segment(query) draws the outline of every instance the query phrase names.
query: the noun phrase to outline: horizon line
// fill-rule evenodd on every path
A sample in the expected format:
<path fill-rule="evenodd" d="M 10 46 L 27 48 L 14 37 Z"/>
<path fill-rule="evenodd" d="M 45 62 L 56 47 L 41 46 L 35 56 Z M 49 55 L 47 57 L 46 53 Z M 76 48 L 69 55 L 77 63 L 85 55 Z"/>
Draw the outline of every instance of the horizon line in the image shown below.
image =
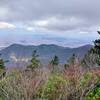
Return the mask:
<path fill-rule="evenodd" d="M 69 48 L 76 48 L 84 46 L 89 46 L 87 45 L 93 46 L 93 44 L 84 44 L 76 46 L 72 47 L 74 46 L 66 46 L 55 44 L 36 44 L 38 45 L 32 44 L 27 44 L 17 43 L 14 43 L 10 44 L 6 46 L 0 46 L 1 49 L 3 49 L 13 45 L 17 45 L 28 46 L 35 46 L 48 45 L 46 46 L 53 45 L 62 47 Z"/>

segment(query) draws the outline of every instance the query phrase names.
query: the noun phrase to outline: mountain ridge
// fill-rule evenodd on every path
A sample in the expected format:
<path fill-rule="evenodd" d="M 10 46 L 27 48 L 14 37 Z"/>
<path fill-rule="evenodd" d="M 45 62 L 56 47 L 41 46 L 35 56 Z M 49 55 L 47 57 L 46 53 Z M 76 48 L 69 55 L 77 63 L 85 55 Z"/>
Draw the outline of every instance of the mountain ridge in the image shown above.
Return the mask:
<path fill-rule="evenodd" d="M 26 65 L 23 63 L 26 63 L 27 66 L 28 60 L 29 59 L 31 59 L 32 52 L 35 50 L 37 50 L 37 52 L 39 56 L 39 58 L 42 63 L 42 64 L 46 64 L 50 62 L 49 61 L 53 58 L 53 56 L 57 55 L 59 57 L 60 61 L 60 63 L 64 64 L 65 63 L 66 63 L 69 57 L 74 53 L 80 58 L 81 58 L 86 54 L 89 49 L 93 47 L 92 45 L 86 45 L 75 48 L 65 47 L 60 46 L 52 44 L 46 45 L 48 44 L 37 45 L 39 46 L 29 45 L 13 44 L 1 50 L 0 51 L 1 55 L 2 53 L 2 58 L 6 60 L 7 60 L 11 61 L 6 65 L 9 66 L 19 66 L 19 65 L 21 66 Z M 25 59 L 25 62 L 24 61 Z M 18 64 L 19 63 L 21 64 Z"/>

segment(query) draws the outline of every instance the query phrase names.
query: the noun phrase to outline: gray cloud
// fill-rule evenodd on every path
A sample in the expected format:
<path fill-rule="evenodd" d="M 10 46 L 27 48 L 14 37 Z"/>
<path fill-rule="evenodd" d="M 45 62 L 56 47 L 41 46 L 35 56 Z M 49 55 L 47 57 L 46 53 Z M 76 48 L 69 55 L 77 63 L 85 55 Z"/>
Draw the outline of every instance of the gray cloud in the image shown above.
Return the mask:
<path fill-rule="evenodd" d="M 29 25 L 29 26 L 39 28 L 43 28 L 48 30 L 59 31 L 67 31 L 78 30 L 82 31 L 86 30 L 87 31 L 91 30 L 91 29 L 95 31 L 95 27 L 99 27 L 100 25 L 99 20 L 100 22 L 100 5 L 99 7 L 100 1 L 98 0 L 0 0 L 0 21 L 18 22 L 22 22 Z M 33 24 L 36 22 L 40 21 L 44 21 L 44 20 L 48 23 L 44 24 Z"/>

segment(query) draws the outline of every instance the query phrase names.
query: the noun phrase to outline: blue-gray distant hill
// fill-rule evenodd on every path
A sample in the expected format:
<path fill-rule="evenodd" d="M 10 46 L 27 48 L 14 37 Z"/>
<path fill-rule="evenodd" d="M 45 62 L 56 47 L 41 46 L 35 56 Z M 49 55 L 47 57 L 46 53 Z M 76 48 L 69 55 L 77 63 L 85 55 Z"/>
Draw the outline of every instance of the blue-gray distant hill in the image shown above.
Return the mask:
<path fill-rule="evenodd" d="M 55 45 L 44 45 L 46 44 L 36 46 L 30 45 L 27 46 L 18 44 L 14 44 L 1 50 L 0 52 L 2 55 L 2 56 L 5 60 L 9 60 L 8 64 L 6 65 L 12 67 L 14 66 L 15 67 L 19 66 L 17 67 L 22 66 L 22 68 L 25 64 L 29 62 L 29 59 L 31 59 L 32 52 L 35 50 L 37 50 L 37 52 L 39 56 L 39 58 L 42 64 L 46 64 L 51 60 L 54 55 L 57 55 L 59 57 L 60 61 L 60 63 L 64 64 L 65 62 L 66 64 L 67 59 L 74 53 L 80 58 L 82 58 L 92 46 L 93 45 L 87 45 L 76 48 L 63 47 Z"/>

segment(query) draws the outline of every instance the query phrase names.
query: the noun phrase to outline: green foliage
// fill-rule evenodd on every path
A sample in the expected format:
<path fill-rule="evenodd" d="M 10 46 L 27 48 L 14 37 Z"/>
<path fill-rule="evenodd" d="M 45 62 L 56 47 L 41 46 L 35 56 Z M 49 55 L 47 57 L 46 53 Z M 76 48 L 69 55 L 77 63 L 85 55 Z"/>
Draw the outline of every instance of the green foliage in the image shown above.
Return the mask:
<path fill-rule="evenodd" d="M 55 74 L 51 75 L 47 82 L 44 86 L 42 93 L 42 98 L 45 98 L 47 100 L 61 100 L 65 97 L 63 97 L 65 93 L 66 89 L 66 84 L 67 82 L 64 78 L 64 77 L 58 74 Z"/>
<path fill-rule="evenodd" d="M 54 66 L 57 66 L 59 64 L 59 60 L 58 56 L 55 55 L 53 59 L 51 60 L 50 64 Z"/>
<path fill-rule="evenodd" d="M 82 95 L 82 93 L 86 88 L 86 90 L 93 84 L 95 87 L 89 90 L 88 94 L 83 97 L 84 99 L 84 100 L 99 100 L 100 98 L 100 77 L 94 79 L 93 81 L 93 73 L 89 72 L 87 72 L 83 74 L 79 74 L 79 72 L 70 72 L 68 75 L 68 69 L 66 73 L 45 73 L 45 71 L 42 73 L 37 71 L 35 75 L 34 72 L 34 71 L 25 72 L 14 69 L 15 70 L 12 70 L 10 74 L 1 80 L 0 81 L 0 100 L 83 100 L 83 99 L 80 99 Z M 96 77 L 98 76 L 96 73 Z M 38 75 L 36 74 L 39 73 Z"/>
<path fill-rule="evenodd" d="M 1 57 L 0 60 L 0 69 L 5 69 L 5 62 Z"/>
<path fill-rule="evenodd" d="M 81 80 L 80 84 L 82 88 L 87 87 L 89 82 L 90 82 L 91 79 L 92 81 L 92 74 L 90 73 L 86 73 Z"/>
<path fill-rule="evenodd" d="M 37 81 L 33 78 L 36 77 L 32 75 L 34 75 L 32 71 L 29 72 L 29 74 L 24 72 L 21 72 L 16 69 L 15 69 L 11 71 L 10 74 L 1 80 L 0 81 L 0 99 L 3 100 L 35 100 L 31 98 L 34 96 L 32 95 L 36 93 L 38 89 L 37 90 L 37 86 L 39 88 L 41 85 L 39 78 Z M 38 100 L 37 98 L 36 100 Z"/>
<path fill-rule="evenodd" d="M 97 81 L 93 89 L 89 91 L 88 96 L 87 94 L 84 100 L 100 100 L 100 77 L 98 77 Z"/>
<path fill-rule="evenodd" d="M 39 62 L 37 52 L 38 51 L 34 50 L 32 55 L 31 64 L 27 67 L 33 70 L 34 68 L 38 68 L 40 65 L 40 60 Z"/>
<path fill-rule="evenodd" d="M 22 100 L 23 96 L 24 92 L 23 94 L 23 89 L 20 85 L 20 83 L 18 83 L 18 79 L 19 81 L 21 77 L 20 78 L 20 73 L 15 70 L 11 73 L 11 74 L 7 76 L 3 79 L 2 80 L 1 82 L 0 80 L 0 99 L 3 100 L 17 100 L 21 99 Z"/>
<path fill-rule="evenodd" d="M 3 59 L 0 59 L 0 67 L 1 69 L 5 69 L 5 67 Z"/>

